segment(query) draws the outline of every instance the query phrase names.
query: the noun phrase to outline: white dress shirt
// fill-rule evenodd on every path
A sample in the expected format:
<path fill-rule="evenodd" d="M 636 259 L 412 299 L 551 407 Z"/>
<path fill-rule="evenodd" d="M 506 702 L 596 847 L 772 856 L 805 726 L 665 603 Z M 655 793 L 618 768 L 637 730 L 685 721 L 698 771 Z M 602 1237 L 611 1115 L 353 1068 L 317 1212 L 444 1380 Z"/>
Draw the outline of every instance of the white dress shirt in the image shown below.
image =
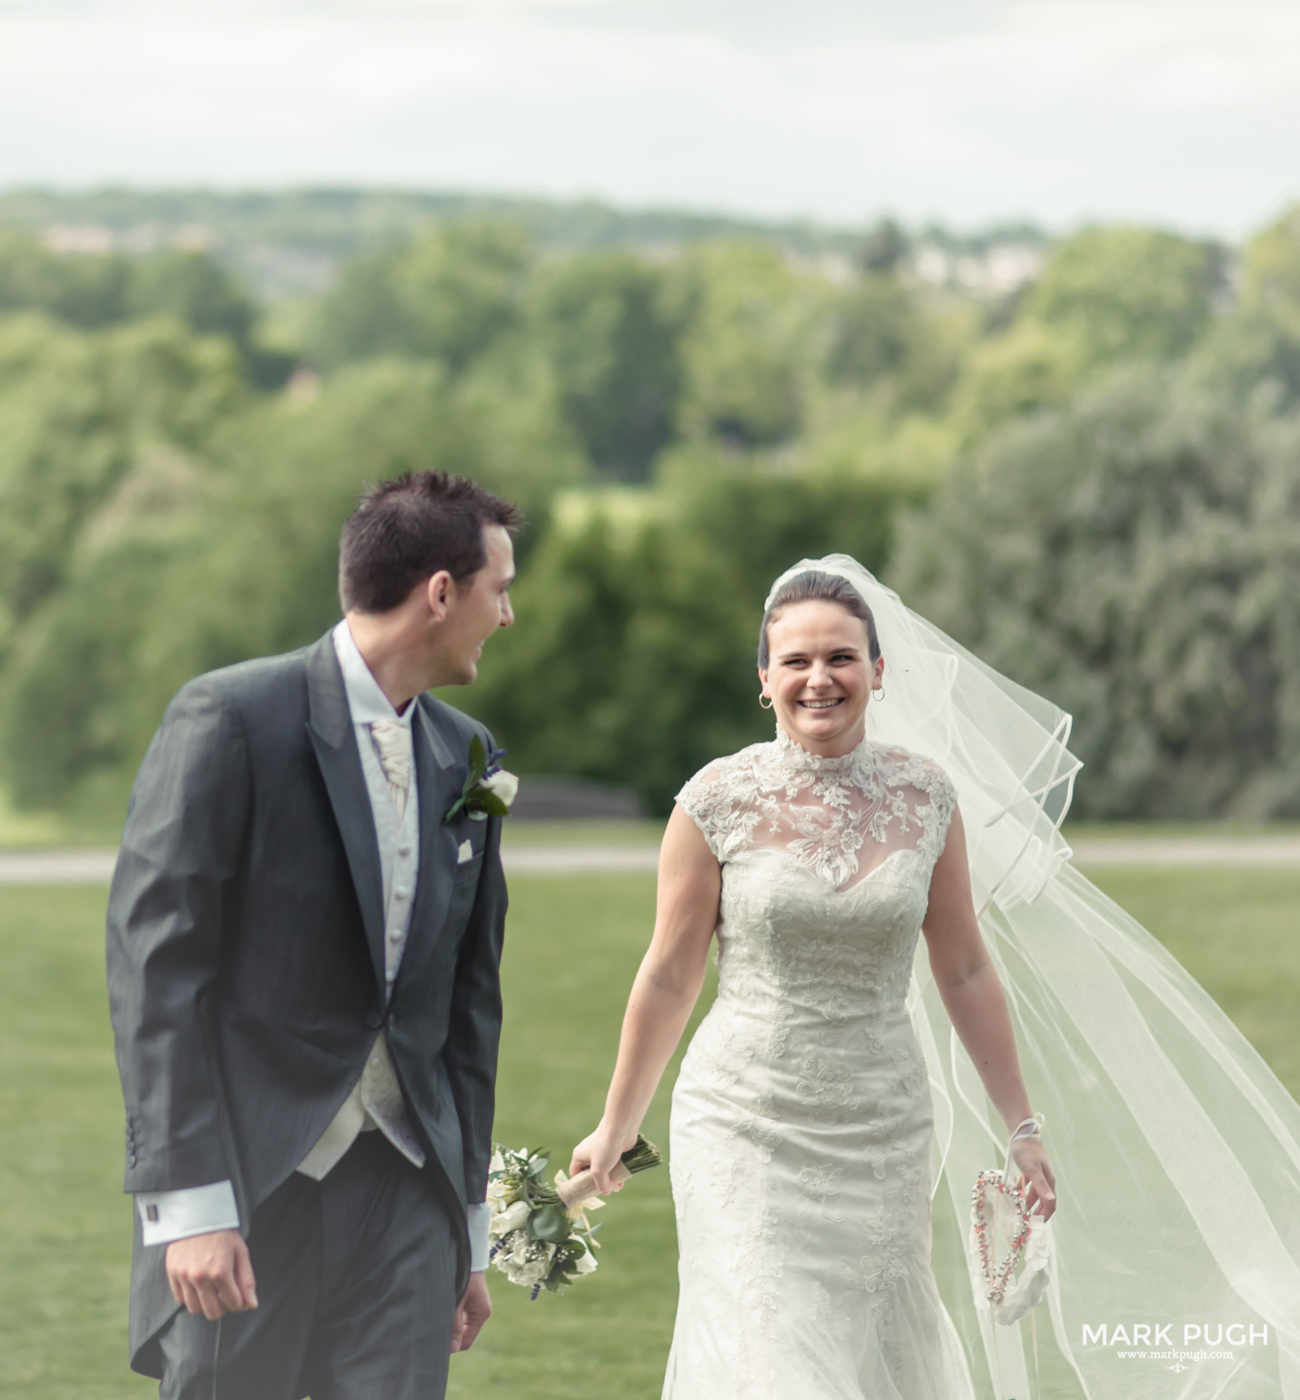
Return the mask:
<path fill-rule="evenodd" d="M 391 721 L 410 731 L 417 704 L 412 700 L 399 717 L 367 666 L 344 619 L 334 630 L 333 641 L 342 674 L 378 839 L 385 913 L 385 1000 L 390 998 L 406 944 L 418 873 L 419 819 L 413 752 L 404 812 L 398 813 L 370 726 L 376 721 Z M 425 1154 L 406 1117 L 405 1107 L 384 1034 L 381 1030 L 358 1081 L 334 1119 L 297 1169 L 316 1180 L 323 1179 L 362 1131 L 379 1130 L 416 1166 L 424 1166 Z M 230 1181 L 198 1187 L 136 1195 L 147 1247 L 219 1229 L 238 1228 L 238 1213 Z M 472 1271 L 487 1268 L 489 1210 L 485 1204 L 467 1205 Z"/>

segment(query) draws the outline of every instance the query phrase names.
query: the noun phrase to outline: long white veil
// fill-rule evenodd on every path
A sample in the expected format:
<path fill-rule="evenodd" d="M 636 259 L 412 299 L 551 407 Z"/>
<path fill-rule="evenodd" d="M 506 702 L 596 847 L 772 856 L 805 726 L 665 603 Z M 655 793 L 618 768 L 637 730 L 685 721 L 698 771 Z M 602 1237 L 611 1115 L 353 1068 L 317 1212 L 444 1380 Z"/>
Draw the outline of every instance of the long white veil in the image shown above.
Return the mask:
<path fill-rule="evenodd" d="M 886 702 L 868 707 L 870 736 L 935 758 L 954 780 L 964 818 L 980 928 L 1006 990 L 1031 1102 L 1046 1118 L 1045 1145 L 1058 1178 L 1059 1206 L 1053 1223 L 1057 1267 L 1046 1300 L 1050 1326 L 991 1327 L 985 1311 L 946 1289 L 974 1373 L 1006 1400 L 1031 1400 L 1030 1374 L 1042 1367 L 1044 1394 L 1103 1400 L 1300 1400 L 1300 1107 L 1214 1001 L 1154 938 L 1068 863 L 1071 851 L 1059 833 L 1080 764 L 1069 752 L 1070 716 L 999 674 L 912 611 L 848 555 L 797 563 L 772 588 L 812 569 L 845 577 L 874 611 L 885 661 Z M 939 1193 L 947 1186 L 964 1250 L 971 1192 L 978 1171 L 1002 1164 L 1007 1135 L 942 1007 L 920 943 L 908 1006 L 927 1060 L 935 1109 L 936 1256 L 955 1247 Z"/>

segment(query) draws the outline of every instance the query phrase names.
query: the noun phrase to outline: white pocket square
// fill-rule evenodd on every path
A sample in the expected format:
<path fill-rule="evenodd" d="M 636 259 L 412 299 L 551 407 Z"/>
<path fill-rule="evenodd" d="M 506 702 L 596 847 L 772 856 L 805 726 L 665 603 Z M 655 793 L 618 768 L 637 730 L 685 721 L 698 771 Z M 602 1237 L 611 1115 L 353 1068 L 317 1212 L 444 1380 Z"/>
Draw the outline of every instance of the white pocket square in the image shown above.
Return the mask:
<path fill-rule="evenodd" d="M 457 863 L 462 864 L 471 860 L 473 856 L 472 842 L 467 839 L 462 842 L 458 848 L 457 857 Z"/>

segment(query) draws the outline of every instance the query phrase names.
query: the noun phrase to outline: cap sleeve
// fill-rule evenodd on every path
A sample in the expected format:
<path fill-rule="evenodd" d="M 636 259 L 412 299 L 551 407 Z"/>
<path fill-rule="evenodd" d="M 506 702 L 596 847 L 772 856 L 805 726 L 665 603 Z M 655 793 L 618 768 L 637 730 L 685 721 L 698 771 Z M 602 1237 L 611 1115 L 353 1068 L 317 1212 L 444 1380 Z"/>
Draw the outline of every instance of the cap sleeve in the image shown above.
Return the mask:
<path fill-rule="evenodd" d="M 916 786 L 926 793 L 930 800 L 922 814 L 925 821 L 925 832 L 923 841 L 932 861 L 937 861 L 945 846 L 952 817 L 957 805 L 956 787 L 945 771 L 930 758 L 919 760 L 917 768 Z"/>
<path fill-rule="evenodd" d="M 714 761 L 694 775 L 679 791 L 675 800 L 692 819 L 700 830 L 714 856 L 722 864 L 726 858 L 727 837 L 733 825 L 733 802 L 730 796 L 724 766 L 721 761 Z"/>

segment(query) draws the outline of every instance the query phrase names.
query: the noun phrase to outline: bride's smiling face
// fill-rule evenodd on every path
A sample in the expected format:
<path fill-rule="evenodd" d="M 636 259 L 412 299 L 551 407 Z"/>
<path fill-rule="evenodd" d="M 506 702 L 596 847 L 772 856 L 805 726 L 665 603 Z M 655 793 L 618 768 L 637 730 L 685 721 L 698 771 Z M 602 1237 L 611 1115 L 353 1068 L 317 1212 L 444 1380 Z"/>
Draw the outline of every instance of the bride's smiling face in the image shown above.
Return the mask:
<path fill-rule="evenodd" d="M 851 751 L 863 737 L 865 712 L 873 689 L 880 688 L 884 658 L 871 662 L 866 625 L 836 603 L 821 599 L 788 604 L 767 627 L 769 667 L 758 671 L 765 696 L 771 697 L 777 721 L 789 737 L 810 751 L 825 757 L 838 756 Z"/>

